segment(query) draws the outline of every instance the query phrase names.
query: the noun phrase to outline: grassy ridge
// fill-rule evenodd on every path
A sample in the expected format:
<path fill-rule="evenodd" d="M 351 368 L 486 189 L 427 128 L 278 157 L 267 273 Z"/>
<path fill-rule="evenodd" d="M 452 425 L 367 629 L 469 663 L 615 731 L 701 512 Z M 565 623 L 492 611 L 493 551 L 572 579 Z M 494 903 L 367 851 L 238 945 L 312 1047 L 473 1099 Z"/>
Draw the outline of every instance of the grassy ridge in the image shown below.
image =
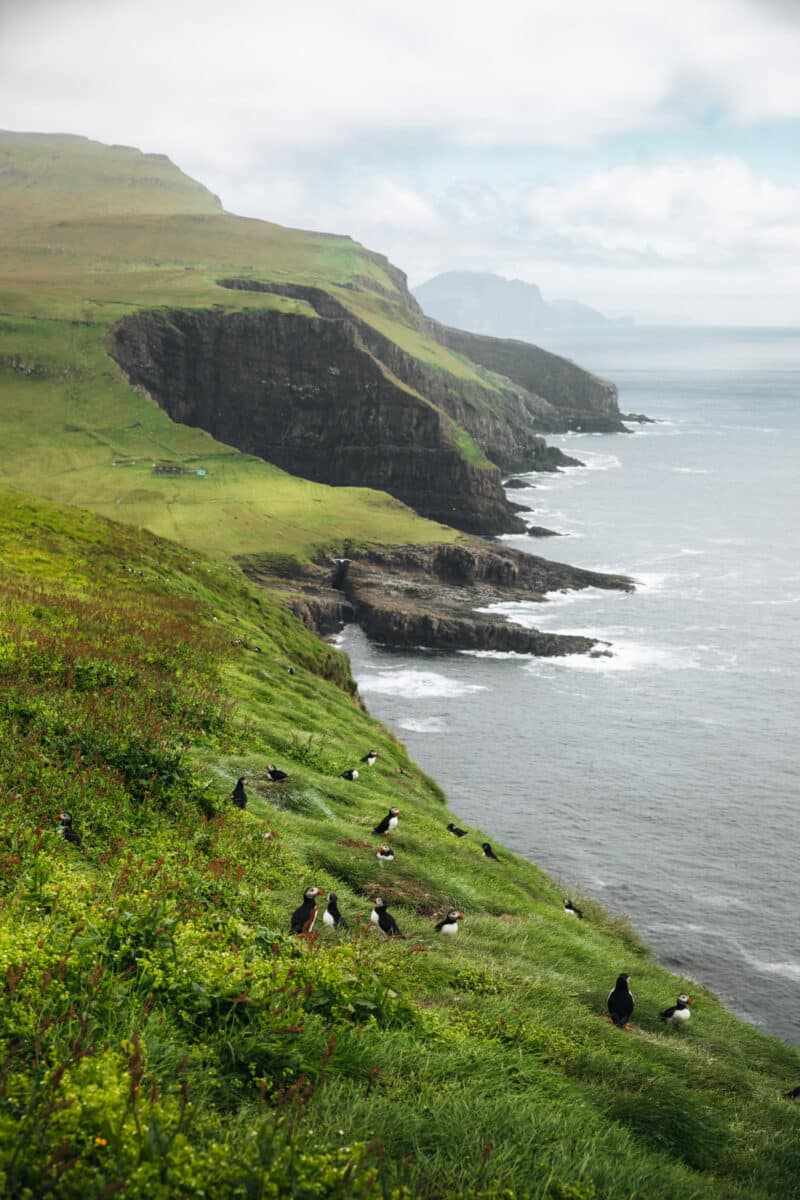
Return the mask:
<path fill-rule="evenodd" d="M 500 864 L 483 859 L 478 831 L 459 842 L 444 830 L 449 817 L 439 789 L 409 761 L 402 746 L 355 704 L 347 662 L 227 566 L 92 516 L 5 494 L 0 505 L 0 765 L 4 821 L 0 851 L 0 977 L 6 982 L 0 1029 L 0 1167 L 6 1195 L 383 1197 L 402 1187 L 425 1197 L 517 1196 L 569 1200 L 758 1200 L 797 1194 L 800 1112 L 780 1095 L 800 1080 L 800 1055 L 733 1018 L 712 995 L 657 966 L 627 928 L 588 903 L 584 922 L 567 919 L 551 879 L 502 849 Z M 351 932 L 299 939 L 287 935 L 288 917 L 309 882 L 336 890 Z M 631 970 L 638 1009 L 628 1035 L 603 1021 L 604 998 L 620 969 Z M 372 826 L 393 802 L 402 810 L 394 865 L 379 866 Z M 406 940 L 385 942 L 362 924 L 378 891 L 389 898 Z M 695 1001 L 689 1029 L 664 1029 L 657 1012 L 686 987 Z M 467 913 L 460 935 L 447 945 L 433 933 L 433 919 L 453 904 Z M 70 808 L 85 842 L 83 853 L 59 839 L 54 814 Z M 379 761 L 353 784 L 337 777 L 372 745 Z M 226 797 L 243 772 L 252 779 L 248 811 L 234 811 Z M 290 772 L 288 784 L 269 785 L 262 767 L 273 759 Z"/>

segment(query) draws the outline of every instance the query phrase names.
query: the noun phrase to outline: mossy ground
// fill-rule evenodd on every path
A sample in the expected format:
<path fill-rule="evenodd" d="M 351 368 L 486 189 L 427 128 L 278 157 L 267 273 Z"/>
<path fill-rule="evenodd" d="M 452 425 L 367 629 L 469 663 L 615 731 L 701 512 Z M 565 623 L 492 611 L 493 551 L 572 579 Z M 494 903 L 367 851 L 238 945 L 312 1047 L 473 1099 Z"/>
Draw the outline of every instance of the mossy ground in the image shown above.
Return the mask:
<path fill-rule="evenodd" d="M 629 929 L 586 902 L 584 922 L 566 918 L 554 883 L 535 866 L 501 850 L 500 864 L 482 857 L 479 830 L 458 841 L 445 830 L 449 815 L 439 789 L 409 760 L 402 746 L 355 703 L 347 662 L 228 566 L 96 517 L 6 493 L 0 497 L 0 793 L 5 817 L 0 848 L 0 977 L 4 982 L 0 1058 L 0 1169 L 7 1196 L 382 1197 L 401 1187 L 424 1197 L 545 1197 L 578 1200 L 758 1200 L 794 1196 L 800 1171 L 800 1110 L 781 1095 L 800 1081 L 800 1054 L 733 1018 L 711 994 L 655 964 Z M 311 882 L 336 891 L 350 931 L 297 939 L 288 935 L 288 917 Z M 604 1021 L 605 996 L 622 968 L 631 971 L 638 1006 L 629 1034 Z M 372 826 L 393 802 L 401 808 L 394 865 L 379 866 Z M 365 927 L 373 896 L 388 896 L 405 939 L 388 941 Z M 686 988 L 695 1002 L 688 1029 L 666 1029 L 657 1013 Z M 435 917 L 454 904 L 466 913 L 460 935 L 446 943 L 432 931 Z M 81 852 L 58 837 L 55 814 L 69 808 L 85 843 Z M 372 746 L 380 758 L 352 784 L 337 777 Z M 233 810 L 228 793 L 241 773 L 252 779 L 247 812 Z M 269 760 L 289 771 L 288 782 L 272 786 L 263 771 Z"/>

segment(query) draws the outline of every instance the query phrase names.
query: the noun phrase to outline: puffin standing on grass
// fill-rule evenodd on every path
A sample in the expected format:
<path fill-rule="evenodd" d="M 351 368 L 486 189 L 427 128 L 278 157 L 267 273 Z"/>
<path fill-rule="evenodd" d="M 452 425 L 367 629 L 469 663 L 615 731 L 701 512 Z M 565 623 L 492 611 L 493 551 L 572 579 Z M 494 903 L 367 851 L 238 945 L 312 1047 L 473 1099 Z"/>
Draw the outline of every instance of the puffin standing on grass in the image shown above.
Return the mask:
<path fill-rule="evenodd" d="M 456 934 L 459 929 L 458 921 L 463 918 L 463 913 L 457 910 L 450 910 L 445 918 L 435 925 L 435 930 L 441 934 L 451 936 Z"/>
<path fill-rule="evenodd" d="M 488 858 L 499 862 L 500 860 L 494 851 L 490 843 L 488 842 L 484 842 L 481 847 L 485 856 Z"/>
<path fill-rule="evenodd" d="M 468 831 L 462 829 L 451 822 L 447 826 L 447 830 L 457 837 L 461 838 L 462 837 L 466 836 Z"/>
<path fill-rule="evenodd" d="M 246 808 L 247 802 L 247 797 L 244 785 L 248 782 L 247 777 L 240 777 L 237 781 L 235 786 L 231 794 L 231 800 L 234 806 L 242 810 Z"/>
<path fill-rule="evenodd" d="M 785 1093 L 784 1096 L 787 1099 L 794 1101 L 800 1100 L 800 1084 L 798 1086 Z"/>
<path fill-rule="evenodd" d="M 285 772 L 275 767 L 274 764 L 267 764 L 265 768 L 268 778 L 273 782 L 281 782 L 288 779 L 288 774 Z"/>
<path fill-rule="evenodd" d="M 583 919 L 583 914 L 582 910 L 573 905 L 572 900 L 568 898 L 563 901 L 564 912 L 568 915 L 575 916 L 579 919 Z"/>
<path fill-rule="evenodd" d="M 58 814 L 59 826 L 59 830 L 63 839 L 78 848 L 82 848 L 83 843 L 79 834 L 73 827 L 72 823 L 73 819 L 71 813 L 63 811 Z"/>
<path fill-rule="evenodd" d="M 309 933 L 313 931 L 318 909 L 316 898 L 325 894 L 323 890 L 312 885 L 305 890 L 303 902 L 293 913 L 291 919 L 291 932 L 297 934 Z"/>
<path fill-rule="evenodd" d="M 370 918 L 371 923 L 377 925 L 382 932 L 387 936 L 403 936 L 394 918 L 388 911 L 386 901 L 379 897 L 373 901 L 374 905 Z"/>
<path fill-rule="evenodd" d="M 385 836 L 390 836 L 397 826 L 400 813 L 399 807 L 390 807 L 389 812 L 373 830 L 373 833 Z"/>
<path fill-rule="evenodd" d="M 338 908 L 338 898 L 336 893 L 333 892 L 329 893 L 327 906 L 322 918 L 324 924 L 327 926 L 345 929 L 347 928 L 347 923 L 341 915 Z"/>
<path fill-rule="evenodd" d="M 394 852 L 388 844 L 382 844 L 376 855 L 378 861 L 382 864 L 393 861 L 395 857 Z"/>
<path fill-rule="evenodd" d="M 355 769 L 349 769 L 345 771 L 340 774 L 340 778 L 351 781 L 357 780 L 359 776 L 359 770 Z"/>
<path fill-rule="evenodd" d="M 376 749 L 371 749 L 359 760 L 366 765 L 372 767 L 378 757 L 378 753 Z"/>
<path fill-rule="evenodd" d="M 688 1022 L 691 1016 L 690 1008 L 691 1000 L 689 996 L 685 994 L 681 994 L 677 999 L 676 1004 L 666 1009 L 660 1013 L 660 1019 L 666 1023 L 675 1026 L 680 1026 Z"/>
<path fill-rule="evenodd" d="M 630 1028 L 629 1022 L 634 1008 L 634 998 L 630 991 L 628 986 L 630 975 L 622 972 L 618 977 L 614 988 L 609 994 L 607 1000 L 607 1007 L 613 1023 L 618 1026 L 626 1029 Z"/>

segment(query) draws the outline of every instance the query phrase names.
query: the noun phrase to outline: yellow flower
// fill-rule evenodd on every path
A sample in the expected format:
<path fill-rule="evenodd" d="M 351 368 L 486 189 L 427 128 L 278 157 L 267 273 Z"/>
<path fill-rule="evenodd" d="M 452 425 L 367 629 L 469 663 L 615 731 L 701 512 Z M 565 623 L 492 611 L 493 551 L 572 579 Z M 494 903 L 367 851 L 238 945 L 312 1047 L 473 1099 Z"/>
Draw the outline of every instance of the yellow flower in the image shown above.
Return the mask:
<path fill-rule="evenodd" d="M 105 1146 L 108 1144 L 106 1139 L 98 1135 L 95 1139 L 95 1144 L 101 1146 Z"/>

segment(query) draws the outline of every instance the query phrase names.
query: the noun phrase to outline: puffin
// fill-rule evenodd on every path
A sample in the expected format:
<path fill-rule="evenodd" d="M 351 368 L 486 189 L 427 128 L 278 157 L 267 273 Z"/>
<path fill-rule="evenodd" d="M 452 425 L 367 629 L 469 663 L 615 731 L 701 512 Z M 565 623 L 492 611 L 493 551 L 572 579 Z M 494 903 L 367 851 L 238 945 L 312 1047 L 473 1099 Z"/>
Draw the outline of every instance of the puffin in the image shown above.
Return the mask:
<path fill-rule="evenodd" d="M 800 1085 L 783 1094 L 786 1098 L 795 1101 L 800 1099 Z"/>
<path fill-rule="evenodd" d="M 445 918 L 435 925 L 435 930 L 444 935 L 455 935 L 459 929 L 458 921 L 463 918 L 463 913 L 457 910 L 450 910 Z"/>
<path fill-rule="evenodd" d="M 468 831 L 462 829 L 451 822 L 447 826 L 447 830 L 457 837 L 461 838 L 462 837 L 466 836 Z"/>
<path fill-rule="evenodd" d="M 379 896 L 373 901 L 374 905 L 370 918 L 371 923 L 377 925 L 386 936 L 402 936 L 398 926 L 394 918 L 388 911 L 386 901 Z"/>
<path fill-rule="evenodd" d="M 72 823 L 73 819 L 71 814 L 66 811 L 61 811 L 58 816 L 61 836 L 66 841 L 78 848 L 82 848 L 83 843 L 79 834 L 73 827 Z"/>
<path fill-rule="evenodd" d="M 326 926 L 335 927 L 346 929 L 347 923 L 340 913 L 338 907 L 338 898 L 336 892 L 330 892 L 329 894 L 327 906 L 322 918 L 323 922 Z"/>
<path fill-rule="evenodd" d="M 237 781 L 234 789 L 231 794 L 231 799 L 234 806 L 240 809 L 245 809 L 247 802 L 247 797 L 244 786 L 248 782 L 247 777 L 240 777 Z"/>
<path fill-rule="evenodd" d="M 495 861 L 500 861 L 489 842 L 484 842 L 481 847 L 485 856 Z"/>
<path fill-rule="evenodd" d="M 399 808 L 395 807 L 390 807 L 389 812 L 373 830 L 373 833 L 388 836 L 393 832 L 397 825 L 400 812 Z"/>
<path fill-rule="evenodd" d="M 340 774 L 340 778 L 351 781 L 357 780 L 359 776 L 359 771 L 355 768 L 344 771 Z"/>
<path fill-rule="evenodd" d="M 288 774 L 277 768 L 272 764 L 267 764 L 265 768 L 269 779 L 273 782 L 282 782 L 288 778 Z"/>
<path fill-rule="evenodd" d="M 287 672 L 290 676 L 295 674 L 294 668 L 292 666 L 288 666 L 287 668 Z"/>
<path fill-rule="evenodd" d="M 291 917 L 291 933 L 299 934 L 312 932 L 316 918 L 318 907 L 316 901 L 316 897 L 324 895 L 324 891 L 317 887 L 311 886 L 305 889 L 303 902 L 293 913 Z"/>
<path fill-rule="evenodd" d="M 377 852 L 376 856 L 381 864 L 393 861 L 395 857 L 394 852 L 388 844 L 383 844 Z"/>
<path fill-rule="evenodd" d="M 565 914 L 575 916 L 579 919 L 583 919 L 583 912 L 572 903 L 571 899 L 568 898 L 563 900 L 563 906 Z"/>
<path fill-rule="evenodd" d="M 378 753 L 376 749 L 371 749 L 359 760 L 366 765 L 372 767 L 378 757 Z"/>
<path fill-rule="evenodd" d="M 607 1006 L 613 1023 L 619 1027 L 630 1028 L 629 1022 L 634 1008 L 634 997 L 630 992 L 628 984 L 631 975 L 622 972 L 618 977 L 614 988 L 609 994 L 607 1000 Z"/>
<path fill-rule="evenodd" d="M 691 1001 L 690 997 L 685 994 L 681 994 L 677 999 L 676 1004 L 666 1009 L 660 1013 L 660 1019 L 665 1022 L 674 1026 L 679 1026 L 685 1024 L 690 1019 L 691 1015 L 690 1009 Z"/>

